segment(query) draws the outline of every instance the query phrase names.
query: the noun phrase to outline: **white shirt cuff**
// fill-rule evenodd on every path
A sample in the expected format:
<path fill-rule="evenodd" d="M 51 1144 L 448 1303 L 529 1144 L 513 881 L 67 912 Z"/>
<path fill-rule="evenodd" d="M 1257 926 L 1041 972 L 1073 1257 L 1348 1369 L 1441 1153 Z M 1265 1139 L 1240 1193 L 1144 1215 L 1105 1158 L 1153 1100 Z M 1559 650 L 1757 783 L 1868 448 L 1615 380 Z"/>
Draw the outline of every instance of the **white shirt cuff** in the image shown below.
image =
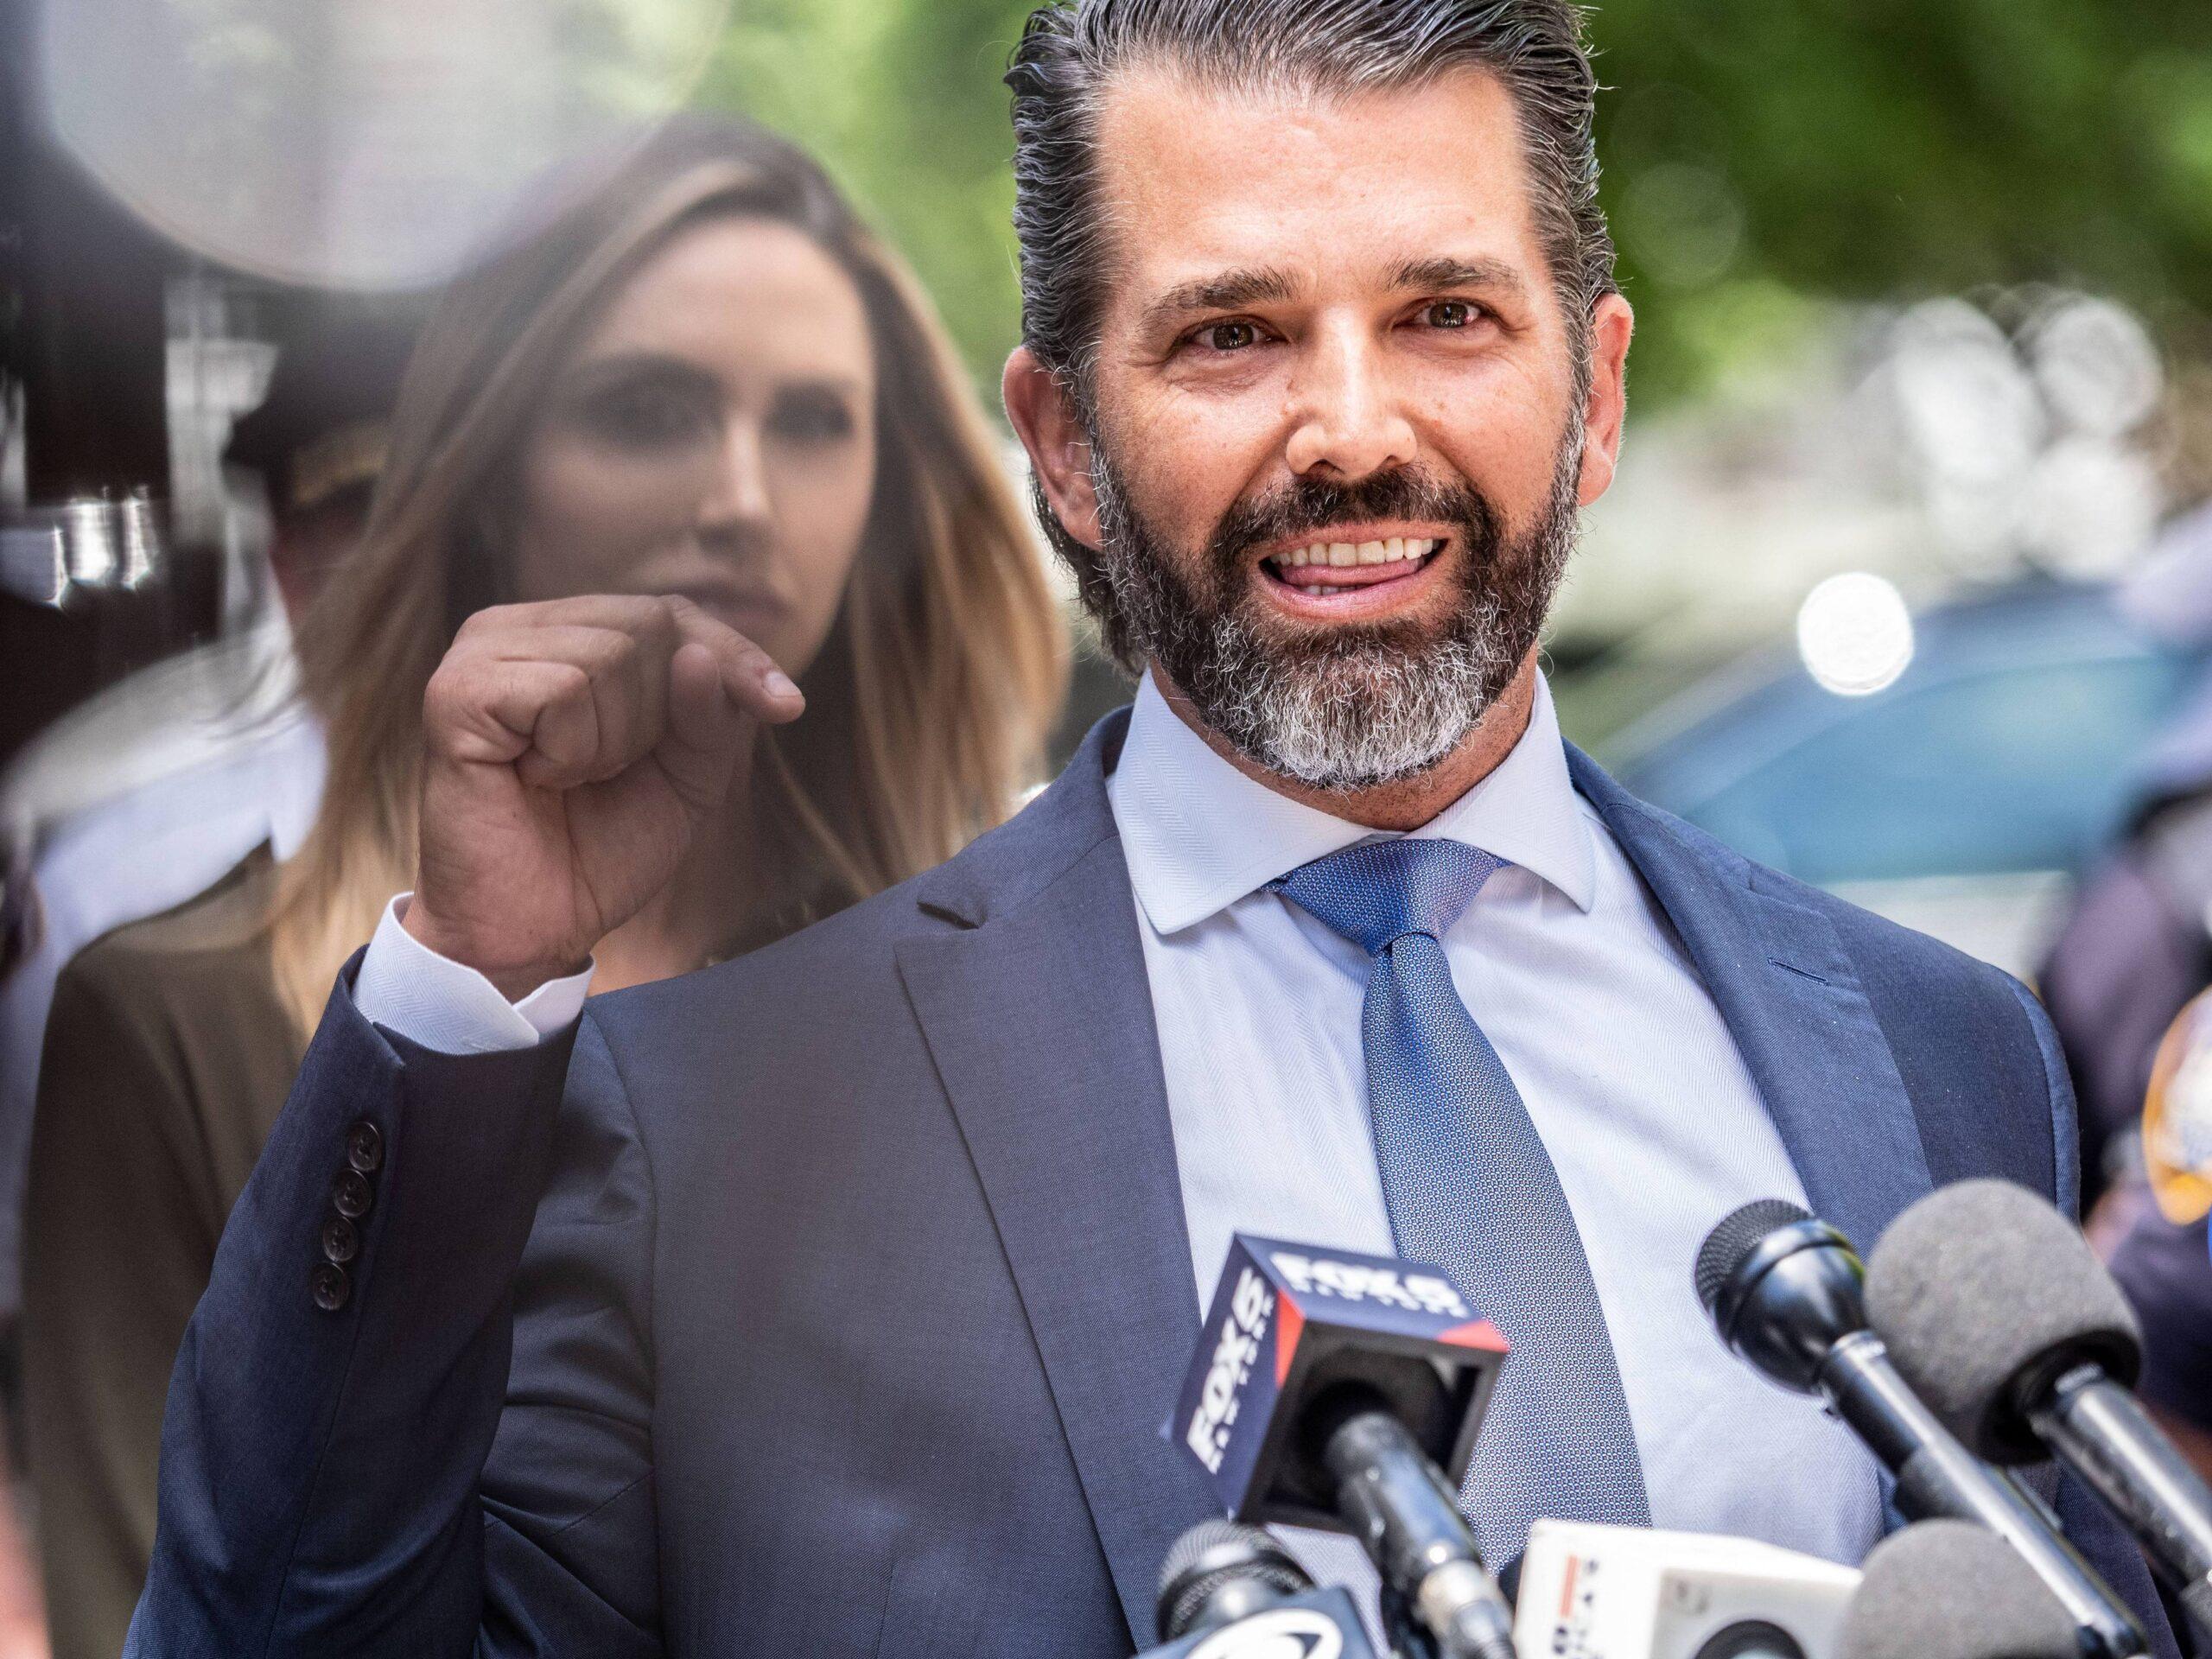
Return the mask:
<path fill-rule="evenodd" d="M 579 1018 L 594 969 L 547 982 L 518 1002 L 510 1002 L 480 972 L 437 954 L 406 931 L 401 919 L 410 893 L 402 893 L 390 903 L 360 965 L 353 991 L 354 1004 L 363 1016 L 427 1049 L 450 1054 L 485 1053 L 529 1048 L 566 1027 Z"/>

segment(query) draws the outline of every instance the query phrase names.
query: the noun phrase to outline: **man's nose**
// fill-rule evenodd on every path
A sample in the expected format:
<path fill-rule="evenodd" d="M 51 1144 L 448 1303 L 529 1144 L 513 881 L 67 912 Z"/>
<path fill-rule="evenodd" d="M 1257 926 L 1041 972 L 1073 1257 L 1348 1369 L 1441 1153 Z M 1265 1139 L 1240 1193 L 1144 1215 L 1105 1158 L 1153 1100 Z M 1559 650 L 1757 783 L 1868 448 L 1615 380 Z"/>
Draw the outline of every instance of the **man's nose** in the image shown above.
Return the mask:
<path fill-rule="evenodd" d="M 1285 454 L 1287 465 L 1298 475 L 1323 472 L 1344 479 L 1359 478 L 1415 460 L 1416 442 L 1411 423 L 1401 410 L 1376 346 L 1364 329 L 1348 326 L 1320 332 L 1313 337 L 1298 368 L 1292 389 L 1292 431 Z"/>
<path fill-rule="evenodd" d="M 756 423 L 734 420 L 728 424 L 714 460 L 706 494 L 701 504 L 701 518 L 711 527 L 766 524 L 772 513 L 761 435 Z"/>

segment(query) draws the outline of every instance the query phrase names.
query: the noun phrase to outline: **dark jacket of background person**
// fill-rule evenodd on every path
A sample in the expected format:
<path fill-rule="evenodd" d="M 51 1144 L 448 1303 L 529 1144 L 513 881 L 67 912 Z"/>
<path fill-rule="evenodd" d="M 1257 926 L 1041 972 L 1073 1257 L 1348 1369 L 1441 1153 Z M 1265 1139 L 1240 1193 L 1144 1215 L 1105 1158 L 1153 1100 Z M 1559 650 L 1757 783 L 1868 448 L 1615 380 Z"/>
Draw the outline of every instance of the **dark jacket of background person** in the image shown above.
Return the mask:
<path fill-rule="evenodd" d="M 54 1651 L 61 1659 L 119 1653 L 155 1540 L 156 1463 L 163 1404 L 175 1353 L 210 1272 L 224 1225 L 296 1072 L 302 1043 L 277 1005 L 265 940 L 241 944 L 267 899 L 275 869 L 264 849 L 198 899 L 105 937 L 76 957 L 60 977 L 48 1028 L 27 1206 L 24 1363 L 29 1455 L 37 1488 Z"/>
<path fill-rule="evenodd" d="M 1219 1509 L 1207 1476 L 1160 1427 L 1198 1331 L 1168 1105 L 1133 893 L 1106 788 L 1126 719 L 1110 717 L 1039 801 L 940 868 L 738 963 L 594 1000 L 573 1030 L 536 1048 L 463 1058 L 432 1053 L 365 1022 L 343 976 L 263 1160 L 236 1209 L 175 1374 L 163 1442 L 161 1530 L 131 1656 L 580 1653 L 611 1659 L 708 1653 L 1106 1658 L 1149 1641 L 1156 1573 L 1178 1533 Z M 1573 779 L 1649 886 L 1709 987 L 1818 1211 L 1862 1240 L 1936 1183 L 1995 1174 L 2071 1205 L 2076 1192 L 2071 1096 L 2055 1041 L 2031 997 L 1999 972 L 1768 871 L 1636 802 L 1578 755 Z M 2174 1652 L 2139 1555 L 2070 1481 L 2056 1501 L 2075 1539 Z M 358 1255 L 339 1281 L 310 1278 L 335 1179 L 353 1161 L 377 1165 Z"/>
<path fill-rule="evenodd" d="M 2212 1255 L 2208 1255 L 2208 1227 L 2204 1217 L 2183 1224 L 2165 1217 L 2140 1185 L 2123 1190 L 2110 1221 L 2109 1266 L 2135 1306 L 2145 1332 L 2145 1364 L 2137 1391 L 2180 1438 L 2199 1468 L 2212 1477 Z"/>

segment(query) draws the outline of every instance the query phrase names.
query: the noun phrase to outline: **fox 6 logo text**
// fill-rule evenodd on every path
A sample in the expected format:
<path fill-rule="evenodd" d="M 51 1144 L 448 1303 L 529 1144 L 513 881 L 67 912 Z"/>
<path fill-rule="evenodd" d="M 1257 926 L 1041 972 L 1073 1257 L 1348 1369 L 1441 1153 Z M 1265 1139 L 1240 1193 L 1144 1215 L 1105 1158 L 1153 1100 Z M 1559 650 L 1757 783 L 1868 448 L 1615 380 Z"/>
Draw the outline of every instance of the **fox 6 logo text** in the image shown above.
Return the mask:
<path fill-rule="evenodd" d="M 1186 1434 L 1187 1444 L 1211 1473 L 1218 1473 L 1232 1423 L 1236 1421 L 1241 1394 L 1258 1358 L 1276 1300 L 1262 1277 L 1248 1267 L 1241 1275 Z"/>
<path fill-rule="evenodd" d="M 1450 1282 L 1434 1274 L 1398 1271 L 1391 1268 L 1343 1262 L 1280 1250 L 1270 1253 L 1269 1263 L 1300 1295 L 1320 1294 L 1351 1302 L 1370 1301 L 1408 1311 L 1463 1319 L 1471 1318 L 1471 1311 Z"/>

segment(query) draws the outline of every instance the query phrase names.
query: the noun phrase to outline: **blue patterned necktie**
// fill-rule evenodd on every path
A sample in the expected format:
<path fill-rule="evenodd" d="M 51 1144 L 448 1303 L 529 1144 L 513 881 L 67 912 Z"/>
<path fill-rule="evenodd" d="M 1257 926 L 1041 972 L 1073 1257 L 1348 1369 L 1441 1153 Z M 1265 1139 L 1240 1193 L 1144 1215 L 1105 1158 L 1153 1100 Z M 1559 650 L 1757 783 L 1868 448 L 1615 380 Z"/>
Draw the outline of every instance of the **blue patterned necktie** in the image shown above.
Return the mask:
<path fill-rule="evenodd" d="M 1274 887 L 1372 957 L 1361 1020 L 1374 1141 L 1393 1234 L 1402 1257 L 1445 1267 L 1506 1335 L 1512 1349 L 1491 1404 L 1460 1497 L 1487 1560 L 1499 1567 L 1521 1554 L 1532 1521 L 1541 1516 L 1648 1526 L 1649 1514 L 1639 1458 L 1609 1334 L 1578 1230 L 1554 1166 L 1512 1079 L 1456 991 L 1440 940 L 1504 861 L 1450 840 L 1404 838 L 1363 842 L 1299 868 Z"/>

